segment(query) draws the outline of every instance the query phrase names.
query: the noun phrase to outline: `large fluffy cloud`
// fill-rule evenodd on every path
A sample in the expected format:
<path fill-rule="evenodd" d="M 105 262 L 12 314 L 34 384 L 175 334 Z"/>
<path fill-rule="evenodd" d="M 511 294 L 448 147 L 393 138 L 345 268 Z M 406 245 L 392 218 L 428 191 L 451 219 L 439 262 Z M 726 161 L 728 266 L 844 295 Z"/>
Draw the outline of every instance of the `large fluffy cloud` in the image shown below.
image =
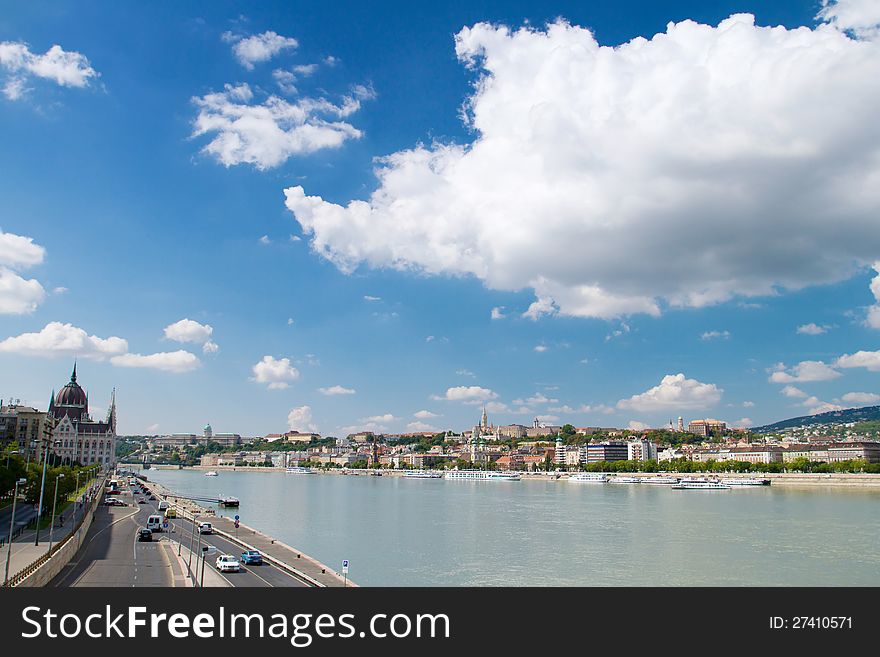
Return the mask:
<path fill-rule="evenodd" d="M 295 431 L 300 431 L 317 432 L 319 428 L 314 424 L 310 405 L 303 405 L 305 406 L 295 407 L 290 410 L 288 416 L 288 429 Z"/>
<path fill-rule="evenodd" d="M 785 383 L 827 381 L 837 378 L 842 375 L 830 366 L 822 361 L 803 361 L 792 367 L 787 369 L 783 362 L 774 365 L 769 381 L 773 383 Z"/>
<path fill-rule="evenodd" d="M 498 394 L 489 389 L 478 386 L 457 386 L 448 388 L 443 395 L 432 395 L 431 398 L 435 400 L 461 401 L 467 403 L 478 403 L 498 398 Z"/>
<path fill-rule="evenodd" d="M 124 354 L 129 350 L 127 340 L 117 337 L 100 338 L 94 335 L 90 335 L 84 330 L 69 323 L 51 322 L 38 332 L 24 333 L 20 335 L 7 338 L 0 343 L 0 352 L 14 353 L 22 355 L 48 357 L 61 356 L 87 358 L 99 360 L 109 357 Z"/>
<path fill-rule="evenodd" d="M 0 43 L 0 66 L 8 71 L 9 75 L 3 87 L 3 93 L 9 100 L 16 100 L 22 97 L 26 90 L 26 82 L 29 76 L 51 80 L 61 86 L 84 87 L 88 85 L 91 79 L 99 75 L 91 66 L 87 58 L 80 53 L 73 51 L 65 51 L 60 45 L 54 45 L 43 54 L 32 53 L 27 43 L 19 42 L 5 41 Z"/>
<path fill-rule="evenodd" d="M 836 360 L 835 366 L 841 368 L 856 368 L 863 367 L 871 371 L 880 372 L 880 350 L 874 351 L 869 351 L 861 350 L 851 354 L 845 354 Z"/>
<path fill-rule="evenodd" d="M 41 284 L 35 279 L 25 279 L 13 270 L 22 270 L 41 263 L 45 256 L 45 248 L 34 243 L 32 238 L 4 232 L 0 228 L 0 314 L 25 314 L 33 312 L 46 296 L 45 291 Z"/>
<path fill-rule="evenodd" d="M 183 343 L 192 343 L 201 344 L 204 353 L 214 353 L 219 350 L 219 346 L 212 341 L 213 328 L 211 325 L 201 324 L 193 320 L 185 318 L 165 327 L 164 334 L 167 339 Z"/>
<path fill-rule="evenodd" d="M 640 394 L 634 395 L 628 399 L 622 399 L 616 404 L 619 409 L 642 411 L 653 411 L 683 409 L 699 409 L 713 406 L 720 401 L 723 391 L 714 384 L 703 383 L 693 379 L 687 379 L 683 373 L 664 376 L 660 384 Z"/>
<path fill-rule="evenodd" d="M 880 39 L 851 37 L 838 16 L 813 28 L 757 27 L 751 14 L 737 14 L 714 26 L 684 20 L 649 39 L 638 38 L 614 48 L 600 46 L 588 30 L 559 21 L 543 30 L 476 24 L 456 36 L 458 59 L 481 74 L 466 109 L 476 137 L 472 144 L 436 143 L 396 152 L 380 160 L 377 189 L 366 199 L 338 206 L 297 186 L 286 189 L 286 204 L 311 240 L 313 250 L 347 272 L 362 264 L 440 274 L 473 275 L 495 290 L 533 289 L 538 299 L 527 315 L 560 314 L 606 318 L 636 313 L 659 314 L 665 305 L 696 307 L 721 302 L 737 295 L 754 296 L 844 279 L 876 259 L 880 242 L 875 220 L 880 209 L 880 126 L 874 109 L 880 105 Z"/>
<path fill-rule="evenodd" d="M 293 155 L 310 153 L 321 149 L 338 147 L 347 140 L 360 138 L 362 132 L 343 119 L 360 109 L 361 102 L 374 96 L 372 90 L 357 85 L 338 105 L 325 98 L 303 98 L 290 102 L 272 94 L 260 102 L 254 102 L 254 94 L 249 85 L 245 83 L 235 86 L 226 84 L 223 91 L 192 98 L 199 111 L 193 125 L 193 137 L 209 134 L 214 136 L 202 150 L 226 166 L 250 164 L 261 170 L 279 166 Z"/>
<path fill-rule="evenodd" d="M 269 389 L 284 389 L 288 387 L 290 382 L 297 380 L 300 375 L 299 371 L 291 365 L 289 358 L 283 358 L 277 359 L 270 355 L 265 355 L 262 360 L 253 366 L 252 370 L 254 375 L 253 380 L 259 383 L 266 383 Z"/>

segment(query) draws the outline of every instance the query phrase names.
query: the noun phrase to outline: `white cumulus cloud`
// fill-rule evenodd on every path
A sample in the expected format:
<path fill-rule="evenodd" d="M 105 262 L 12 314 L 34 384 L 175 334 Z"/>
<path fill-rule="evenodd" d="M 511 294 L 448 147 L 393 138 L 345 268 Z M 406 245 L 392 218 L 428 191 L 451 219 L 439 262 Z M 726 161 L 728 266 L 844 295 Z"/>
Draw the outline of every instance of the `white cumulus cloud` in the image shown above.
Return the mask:
<path fill-rule="evenodd" d="M 858 36 L 865 37 L 877 36 L 880 23 L 880 4 L 875 0 L 822 0 L 822 8 L 819 13 L 819 17 L 827 21 L 836 28 L 846 31 L 851 31 Z"/>
<path fill-rule="evenodd" d="M 439 415 L 435 413 L 431 412 L 427 410 L 421 410 L 415 413 L 414 412 L 414 417 L 424 420 L 425 419 L 429 419 L 439 417 Z"/>
<path fill-rule="evenodd" d="M 100 76 L 91 66 L 87 58 L 79 52 L 65 50 L 57 44 L 52 46 L 43 55 L 31 52 L 29 45 L 23 42 L 3 41 L 0 45 L 0 66 L 9 73 L 3 88 L 4 95 L 10 100 L 17 100 L 25 95 L 27 91 L 26 83 L 29 78 L 34 77 L 52 81 L 61 86 L 76 87 L 82 88 L 88 86 L 90 80 Z"/>
<path fill-rule="evenodd" d="M 820 335 L 825 333 L 829 330 L 827 326 L 821 326 L 814 323 L 809 323 L 797 327 L 797 333 L 807 335 Z"/>
<path fill-rule="evenodd" d="M 263 383 L 268 384 L 268 389 L 284 389 L 288 387 L 290 382 L 297 380 L 300 374 L 298 370 L 292 366 L 289 358 L 283 358 L 277 359 L 270 355 L 265 355 L 262 360 L 253 366 L 252 370 L 254 375 L 252 380 L 258 383 Z"/>
<path fill-rule="evenodd" d="M 618 409 L 628 409 L 645 412 L 672 409 L 698 409 L 710 407 L 716 404 L 720 401 L 723 391 L 714 384 L 703 383 L 693 379 L 687 379 L 683 373 L 665 375 L 660 384 L 640 394 L 634 395 L 628 399 L 622 399 L 617 404 Z"/>
<path fill-rule="evenodd" d="M 114 366 L 133 368 L 144 368 L 176 373 L 183 373 L 191 371 L 199 367 L 201 363 L 195 355 L 184 350 L 179 350 L 172 352 L 162 352 L 146 355 L 127 353 L 111 357 L 111 362 Z"/>
<path fill-rule="evenodd" d="M 874 393 L 858 392 L 845 393 L 841 398 L 843 401 L 849 404 L 864 405 L 875 404 L 880 402 L 880 395 Z"/>
<path fill-rule="evenodd" d="M 773 383 L 786 383 L 828 381 L 837 378 L 842 375 L 830 366 L 822 361 L 803 361 L 788 369 L 783 363 L 779 363 L 774 366 L 769 381 Z M 836 363 L 835 366 L 841 366 Z"/>
<path fill-rule="evenodd" d="M 477 403 L 494 399 L 498 397 L 496 393 L 489 389 L 478 386 L 457 386 L 448 388 L 443 395 L 432 395 L 431 398 L 435 400 L 462 401 L 468 403 Z"/>
<path fill-rule="evenodd" d="M 310 432 L 317 432 L 318 428 L 313 421 L 311 407 L 307 405 L 292 408 L 289 412 L 287 420 L 289 429 L 293 431 Z"/>
<path fill-rule="evenodd" d="M 835 367 L 846 368 L 854 368 L 863 367 L 871 371 L 880 371 L 880 350 L 876 351 L 869 351 L 861 350 L 852 354 L 846 354 L 838 358 L 835 363 Z"/>
<path fill-rule="evenodd" d="M 260 34 L 244 37 L 226 31 L 222 36 L 223 40 L 233 44 L 232 49 L 235 56 L 239 63 L 248 70 L 253 70 L 254 64 L 264 62 L 269 60 L 282 51 L 288 49 L 294 49 L 298 47 L 297 39 L 282 36 L 273 31 L 267 31 Z"/>
<path fill-rule="evenodd" d="M 115 336 L 106 338 L 90 335 L 84 330 L 69 323 L 51 322 L 38 332 L 24 333 L 20 335 L 8 338 L 0 342 L 0 352 L 4 352 L 32 356 L 52 357 L 57 356 L 88 358 L 98 360 L 126 353 L 128 349 L 128 341 Z"/>
<path fill-rule="evenodd" d="M 320 388 L 318 389 L 321 394 L 329 396 L 346 395 L 352 395 L 356 393 L 355 389 L 346 388 L 340 385 L 332 385 L 334 386 Z"/>
<path fill-rule="evenodd" d="M 880 99 L 880 65 L 880 39 L 858 39 L 828 23 L 795 29 L 757 26 L 750 14 L 735 14 L 714 27 L 685 19 L 650 39 L 640 37 L 615 47 L 601 46 L 589 30 L 559 21 L 540 30 L 479 23 L 456 34 L 456 54 L 479 78 L 464 106 L 476 137 L 471 144 L 434 143 L 392 153 L 378 161 L 376 190 L 367 198 L 340 205 L 307 193 L 300 185 L 286 189 L 286 204 L 311 240 L 314 251 L 348 273 L 360 265 L 475 277 L 494 290 L 533 290 L 537 299 L 525 316 L 555 314 L 610 318 L 636 313 L 660 314 L 662 307 L 696 307 L 842 280 L 876 260 L 880 245 L 876 221 L 880 205 L 880 126 L 875 111 Z M 843 26 L 842 10 L 825 18 Z"/>
<path fill-rule="evenodd" d="M 868 309 L 866 321 L 867 326 L 876 329 L 880 329 L 880 261 L 874 263 L 873 268 L 878 274 L 871 280 L 870 289 L 874 297 L 876 303 Z"/>
<path fill-rule="evenodd" d="M 358 86 L 338 104 L 324 98 L 301 98 L 292 103 L 272 94 L 260 102 L 254 102 L 254 94 L 247 82 L 236 86 L 226 84 L 223 91 L 210 93 L 191 99 L 198 109 L 198 114 L 193 123 L 192 137 L 211 135 L 211 140 L 201 150 L 227 167 L 242 164 L 250 164 L 261 170 L 279 166 L 292 156 L 311 153 L 323 149 L 340 147 L 346 140 L 361 138 L 362 132 L 343 119 L 360 109 L 361 101 L 374 97 L 372 90 Z"/>
<path fill-rule="evenodd" d="M 46 293 L 42 285 L 36 279 L 25 279 L 16 272 L 42 263 L 45 256 L 45 248 L 35 243 L 32 238 L 4 232 L 0 228 L 0 314 L 30 314 L 45 299 Z"/>
<path fill-rule="evenodd" d="M 781 391 L 781 395 L 782 394 L 788 397 L 797 398 L 804 398 L 808 396 L 805 392 L 794 386 L 790 385 L 786 385 Z"/>

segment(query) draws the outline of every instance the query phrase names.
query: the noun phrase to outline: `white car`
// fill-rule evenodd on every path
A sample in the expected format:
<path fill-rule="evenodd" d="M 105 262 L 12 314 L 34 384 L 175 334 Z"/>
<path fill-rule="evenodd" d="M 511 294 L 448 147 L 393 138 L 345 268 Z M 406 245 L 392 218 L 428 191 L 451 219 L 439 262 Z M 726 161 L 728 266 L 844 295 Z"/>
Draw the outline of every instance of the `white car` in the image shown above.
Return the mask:
<path fill-rule="evenodd" d="M 240 572 L 240 563 L 233 555 L 223 554 L 216 559 L 216 567 L 219 572 Z"/>
<path fill-rule="evenodd" d="M 201 522 L 199 526 L 198 530 L 200 534 L 213 534 L 213 529 L 212 524 L 207 522 Z"/>

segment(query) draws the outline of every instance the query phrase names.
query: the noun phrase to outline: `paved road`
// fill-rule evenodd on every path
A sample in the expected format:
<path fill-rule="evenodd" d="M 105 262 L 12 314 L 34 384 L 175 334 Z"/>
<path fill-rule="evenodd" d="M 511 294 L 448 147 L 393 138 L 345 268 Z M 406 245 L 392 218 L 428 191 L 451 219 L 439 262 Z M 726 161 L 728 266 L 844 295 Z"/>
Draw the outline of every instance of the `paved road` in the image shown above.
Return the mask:
<path fill-rule="evenodd" d="M 73 559 L 48 586 L 54 586 L 169 587 L 173 585 L 173 564 L 167 550 L 158 542 L 136 542 L 136 530 L 145 525 L 147 516 L 157 511 L 150 505 L 137 505 L 129 491 L 124 491 L 119 497 L 128 504 L 123 507 L 99 506 L 83 545 Z"/>
<path fill-rule="evenodd" d="M 307 585 L 285 571 L 268 564 L 244 567 L 240 573 L 218 573 L 214 567 L 214 561 L 219 554 L 241 555 L 242 549 L 220 535 L 203 535 L 192 531 L 190 522 L 182 519 L 171 520 L 170 532 L 153 533 L 153 542 L 140 542 L 136 540 L 137 529 L 145 526 L 149 515 L 158 514 L 157 500 L 138 505 L 137 500 L 142 495 L 132 495 L 130 490 L 124 489 L 119 497 L 129 506 L 117 507 L 99 506 L 84 544 L 72 561 L 49 585 L 54 586 L 171 587 L 185 582 L 176 554 L 181 554 L 185 562 L 188 558 L 190 544 L 196 556 L 201 553 L 200 546 L 208 545 L 209 549 L 205 564 L 205 583 L 222 581 L 231 586 L 266 587 L 301 587 Z M 192 570 L 198 582 L 200 567 L 197 556 L 190 557 Z"/>

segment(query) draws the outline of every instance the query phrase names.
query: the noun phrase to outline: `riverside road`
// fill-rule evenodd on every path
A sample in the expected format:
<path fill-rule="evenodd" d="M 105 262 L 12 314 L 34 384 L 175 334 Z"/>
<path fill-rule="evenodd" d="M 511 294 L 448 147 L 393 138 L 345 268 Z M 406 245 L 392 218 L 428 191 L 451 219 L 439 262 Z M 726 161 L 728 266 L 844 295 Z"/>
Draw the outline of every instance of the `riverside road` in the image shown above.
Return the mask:
<path fill-rule="evenodd" d="M 199 534 L 186 519 L 171 519 L 168 531 L 154 533 L 152 541 L 137 541 L 138 529 L 146 526 L 148 516 L 156 514 L 161 515 L 157 508 L 158 501 L 124 488 L 117 497 L 127 506 L 99 506 L 84 543 L 72 560 L 48 585 L 56 587 L 108 586 L 113 587 L 169 587 L 198 585 L 202 577 L 201 548 L 207 546 L 203 577 L 205 586 L 302 587 L 308 585 L 285 571 L 267 563 L 259 566 L 244 566 L 239 573 L 218 573 L 213 564 L 219 554 L 241 555 L 242 548 L 217 534 Z M 191 566 L 192 577 L 188 576 L 187 565 Z M 146 503 L 138 503 L 138 499 L 144 499 Z"/>

